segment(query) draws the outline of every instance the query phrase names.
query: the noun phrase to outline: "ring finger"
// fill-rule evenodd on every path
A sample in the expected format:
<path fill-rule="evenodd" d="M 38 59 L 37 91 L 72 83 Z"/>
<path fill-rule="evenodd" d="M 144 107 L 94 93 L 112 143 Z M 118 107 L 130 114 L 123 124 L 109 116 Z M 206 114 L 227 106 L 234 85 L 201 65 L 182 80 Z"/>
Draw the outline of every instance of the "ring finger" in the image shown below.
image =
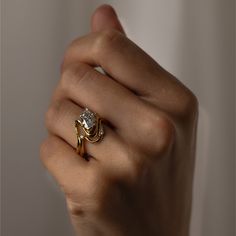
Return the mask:
<path fill-rule="evenodd" d="M 46 124 L 48 129 L 51 133 L 60 137 L 73 147 L 76 148 L 77 143 L 75 131 L 74 126 L 74 121 L 79 118 L 80 114 L 82 113 L 83 109 L 71 101 L 67 100 L 63 100 L 61 101 L 53 102 L 53 103 L 47 113 L 46 120 Z M 118 152 L 123 149 L 121 140 L 117 134 L 110 128 L 104 124 L 103 124 L 105 131 L 105 137 L 101 142 L 97 143 L 90 143 L 86 141 L 85 142 L 86 153 L 99 160 L 106 159 L 112 159 L 113 154 Z"/>

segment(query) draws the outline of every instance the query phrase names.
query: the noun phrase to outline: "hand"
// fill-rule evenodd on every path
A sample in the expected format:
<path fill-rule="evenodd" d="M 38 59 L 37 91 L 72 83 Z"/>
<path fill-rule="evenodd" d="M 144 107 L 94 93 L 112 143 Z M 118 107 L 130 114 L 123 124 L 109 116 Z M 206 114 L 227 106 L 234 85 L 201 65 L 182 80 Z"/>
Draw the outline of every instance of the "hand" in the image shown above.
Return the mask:
<path fill-rule="evenodd" d="M 76 40 L 71 44 L 66 52 L 62 69 L 62 77 L 53 95 L 52 102 L 46 116 L 46 123 L 49 133 L 48 139 L 41 146 L 41 157 L 44 164 L 56 179 L 64 192 L 69 212 L 75 229 L 78 234 L 83 236 L 92 235 L 133 235 L 184 236 L 188 235 L 189 222 L 190 216 L 197 116 L 198 105 L 195 96 L 171 74 L 166 71 L 149 56 L 125 36 L 123 29 L 112 8 L 106 5 L 99 8 L 94 14 L 92 20 L 92 33 Z M 87 107 L 98 114 L 106 120 L 105 129 L 105 136 L 102 142 L 93 144 L 86 142 L 86 149 L 91 158 L 87 161 L 75 153 L 76 141 L 73 124 L 75 119 L 78 119 L 83 107 Z M 108 74 L 103 75 L 93 68 L 100 65 Z"/>

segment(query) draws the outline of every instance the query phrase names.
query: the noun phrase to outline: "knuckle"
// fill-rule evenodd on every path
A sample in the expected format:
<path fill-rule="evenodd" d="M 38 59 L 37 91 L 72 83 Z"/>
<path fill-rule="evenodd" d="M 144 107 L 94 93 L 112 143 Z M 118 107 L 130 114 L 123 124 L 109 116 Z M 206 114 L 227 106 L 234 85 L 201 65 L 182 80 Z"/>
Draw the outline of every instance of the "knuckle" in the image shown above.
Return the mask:
<path fill-rule="evenodd" d="M 69 100 L 65 99 L 64 99 L 60 101 L 54 101 L 51 105 L 46 113 L 45 122 L 47 129 L 53 132 L 57 127 L 61 125 L 67 116 L 68 116 L 72 117 L 75 113 L 76 112 L 73 105 Z"/>
<path fill-rule="evenodd" d="M 69 188 L 64 185 L 63 187 L 63 191 L 65 194 L 67 200 L 70 204 L 70 207 L 71 211 L 75 212 L 79 212 L 86 207 L 87 202 L 93 210 L 95 207 L 95 203 L 97 203 L 102 197 L 106 191 L 104 186 L 107 182 L 105 176 L 104 178 L 104 174 L 99 171 L 95 170 L 98 168 L 89 168 L 85 170 L 86 179 L 86 183 L 75 184 L 74 186 L 70 186 L 70 188 Z"/>
<path fill-rule="evenodd" d="M 175 134 L 175 129 L 174 125 L 170 119 L 165 115 L 161 113 L 156 114 L 155 111 L 149 118 L 146 123 L 147 136 L 149 137 L 149 140 L 151 140 L 149 148 L 155 152 L 155 154 L 161 155 L 167 152 L 170 148 L 173 143 L 173 141 Z"/>
<path fill-rule="evenodd" d="M 159 143 L 158 147 L 159 153 L 164 153 L 168 151 L 171 146 L 172 145 L 174 136 L 175 130 L 173 123 L 168 119 L 165 117 L 160 117 L 158 121 L 157 128 L 159 128 Z"/>
<path fill-rule="evenodd" d="M 71 201 L 68 197 L 67 202 L 67 206 L 70 213 L 73 219 L 74 216 L 75 218 L 79 217 L 83 217 L 83 216 L 85 213 L 85 209 L 84 204 L 80 203 L 82 202 L 75 201 Z"/>
<path fill-rule="evenodd" d="M 198 111 L 198 100 L 196 96 L 190 91 L 186 91 L 181 100 L 179 109 L 178 114 L 179 117 L 184 120 L 187 119 L 191 119 L 195 117 L 197 115 Z"/>
<path fill-rule="evenodd" d="M 67 93 L 69 89 L 70 91 L 70 87 L 75 85 L 73 84 L 75 84 L 77 79 L 76 76 L 76 72 L 77 74 L 76 69 L 78 72 L 78 68 L 74 65 L 70 65 L 63 69 L 61 76 L 60 85 L 61 90 L 65 93 L 66 91 Z"/>
<path fill-rule="evenodd" d="M 58 112 L 60 104 L 59 102 L 53 102 L 48 109 L 45 115 L 45 125 L 49 131 L 50 130 L 53 128 L 57 118 L 58 118 Z"/>
<path fill-rule="evenodd" d="M 82 186 L 84 187 L 78 186 L 80 187 L 74 186 L 72 189 L 70 186 L 70 188 L 65 185 L 61 187 L 62 188 L 66 198 L 67 207 L 72 217 L 83 217 L 85 213 L 94 209 L 94 202 L 96 202 L 94 197 L 95 196 L 91 197 L 92 195 L 87 193 L 87 187 Z"/>
<path fill-rule="evenodd" d="M 93 49 L 94 53 L 97 54 L 104 53 L 104 50 L 109 50 L 112 46 L 113 48 L 114 42 L 115 42 L 121 38 L 121 34 L 116 30 L 112 29 L 106 29 L 102 31 L 101 31 L 96 38 Z"/>
<path fill-rule="evenodd" d="M 69 95 L 70 95 L 71 91 L 76 90 L 74 89 L 79 90 L 77 89 L 85 85 L 86 81 L 93 77 L 94 73 L 93 68 L 89 67 L 85 65 L 79 64 L 78 63 L 69 66 L 64 69 L 61 76 L 60 86 L 63 92 Z"/>
<path fill-rule="evenodd" d="M 76 51 L 77 51 L 76 49 L 80 43 L 82 38 L 83 37 L 78 37 L 80 38 L 76 38 L 71 41 L 67 47 L 65 51 L 63 60 L 61 64 L 61 71 L 63 71 L 66 66 L 72 61 L 73 61 L 74 56 Z"/>

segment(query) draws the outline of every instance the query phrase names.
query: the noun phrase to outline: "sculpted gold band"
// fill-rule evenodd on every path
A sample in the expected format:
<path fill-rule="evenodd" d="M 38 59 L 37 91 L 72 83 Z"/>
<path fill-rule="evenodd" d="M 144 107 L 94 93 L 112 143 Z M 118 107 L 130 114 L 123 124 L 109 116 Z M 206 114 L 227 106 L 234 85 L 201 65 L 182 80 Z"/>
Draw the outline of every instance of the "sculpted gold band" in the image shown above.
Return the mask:
<path fill-rule="evenodd" d="M 85 109 L 81 114 L 79 119 L 75 121 L 75 126 L 77 138 L 77 146 L 76 151 L 80 156 L 84 157 L 86 153 L 85 148 L 85 143 L 84 145 L 85 140 L 86 140 L 91 143 L 99 142 L 103 138 L 104 134 L 104 130 L 102 124 L 102 119 L 95 113 L 91 111 L 87 108 L 85 108 Z"/>

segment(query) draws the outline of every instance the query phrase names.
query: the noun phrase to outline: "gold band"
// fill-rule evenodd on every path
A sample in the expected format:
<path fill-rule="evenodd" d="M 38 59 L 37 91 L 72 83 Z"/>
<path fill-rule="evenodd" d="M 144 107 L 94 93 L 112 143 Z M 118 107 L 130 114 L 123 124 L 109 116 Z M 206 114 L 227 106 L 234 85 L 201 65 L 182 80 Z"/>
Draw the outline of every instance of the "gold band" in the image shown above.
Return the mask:
<path fill-rule="evenodd" d="M 104 135 L 104 130 L 102 124 L 102 119 L 95 113 L 86 108 L 80 115 L 80 119 L 76 120 L 75 121 L 75 125 L 77 140 L 77 146 L 76 151 L 80 156 L 84 157 L 86 153 L 85 148 L 85 140 L 86 140 L 91 143 L 95 143 L 101 141 Z"/>

